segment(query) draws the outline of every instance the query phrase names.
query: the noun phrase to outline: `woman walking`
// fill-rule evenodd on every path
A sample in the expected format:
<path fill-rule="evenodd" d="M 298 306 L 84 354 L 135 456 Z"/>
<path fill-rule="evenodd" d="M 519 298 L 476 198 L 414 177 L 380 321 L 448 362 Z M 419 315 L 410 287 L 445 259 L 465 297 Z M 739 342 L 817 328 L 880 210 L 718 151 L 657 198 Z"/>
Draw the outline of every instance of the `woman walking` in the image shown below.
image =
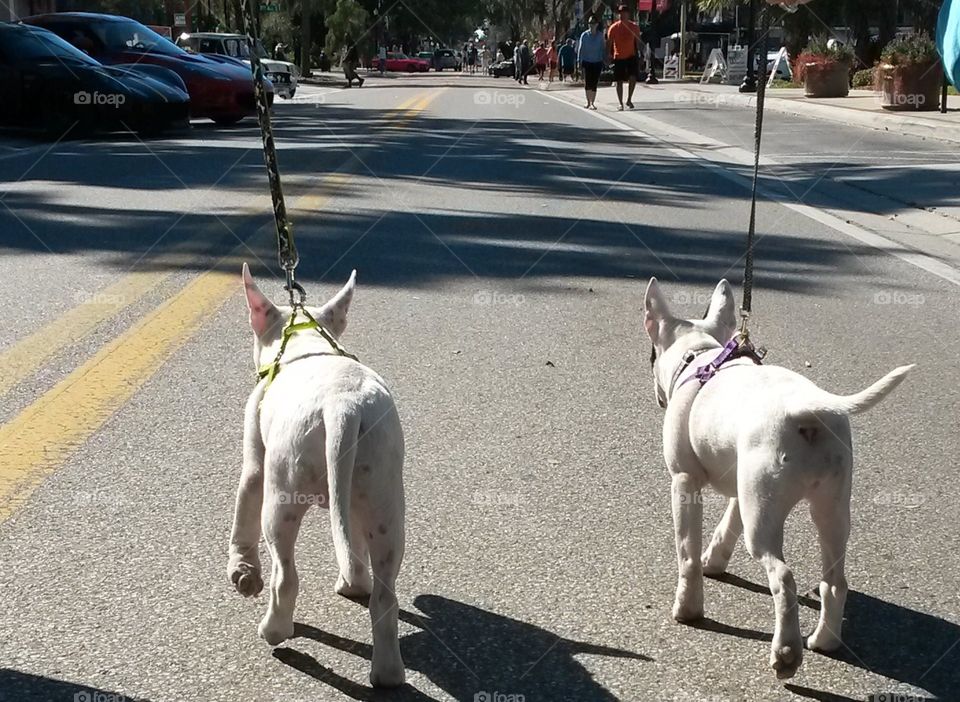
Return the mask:
<path fill-rule="evenodd" d="M 558 66 L 558 53 L 556 43 L 551 41 L 547 56 L 549 71 L 549 83 L 552 83 Z"/>
<path fill-rule="evenodd" d="M 597 110 L 595 103 L 600 75 L 603 69 L 606 55 L 606 42 L 604 33 L 600 28 L 600 20 L 596 15 L 592 15 L 588 21 L 589 29 L 582 34 L 580 38 L 578 60 L 582 70 L 585 82 L 586 109 Z"/>
<path fill-rule="evenodd" d="M 544 82 L 547 64 L 548 52 L 543 42 L 540 42 L 534 52 L 534 62 L 535 64 L 539 82 Z"/>

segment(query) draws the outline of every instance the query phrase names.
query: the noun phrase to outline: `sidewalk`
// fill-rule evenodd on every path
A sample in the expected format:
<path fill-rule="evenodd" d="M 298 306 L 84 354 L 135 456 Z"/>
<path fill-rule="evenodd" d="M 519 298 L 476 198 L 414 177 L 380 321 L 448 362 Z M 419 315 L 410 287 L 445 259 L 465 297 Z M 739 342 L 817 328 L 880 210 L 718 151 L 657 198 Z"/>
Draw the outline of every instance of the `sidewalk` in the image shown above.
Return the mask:
<path fill-rule="evenodd" d="M 878 98 L 872 90 L 852 90 L 847 98 L 805 98 L 802 88 L 767 89 L 765 101 L 765 110 L 822 119 L 849 125 L 896 132 L 907 135 L 960 143 L 960 96 L 948 96 L 948 112 L 896 112 L 883 109 Z M 756 94 L 739 94 L 737 86 L 671 82 L 663 81 L 663 85 L 676 91 L 678 101 L 686 97 L 693 103 L 704 101 L 711 104 L 726 104 L 742 106 L 756 106 Z"/>

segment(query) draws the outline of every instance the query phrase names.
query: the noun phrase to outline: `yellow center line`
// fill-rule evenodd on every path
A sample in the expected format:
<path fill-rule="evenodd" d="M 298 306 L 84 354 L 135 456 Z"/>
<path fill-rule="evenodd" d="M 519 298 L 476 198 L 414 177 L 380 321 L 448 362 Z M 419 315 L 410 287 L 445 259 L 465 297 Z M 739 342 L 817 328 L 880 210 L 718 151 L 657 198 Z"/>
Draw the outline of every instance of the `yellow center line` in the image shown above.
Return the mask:
<path fill-rule="evenodd" d="M 34 490 L 95 433 L 199 330 L 204 322 L 217 312 L 232 294 L 240 290 L 239 274 L 229 274 L 215 269 L 202 274 L 100 350 L 6 424 L 0 427 L 0 522 L 6 519 L 27 500 Z M 165 273 L 155 282 L 148 273 L 133 273 L 97 294 L 102 295 L 104 304 L 72 310 L 34 335 L 0 357 L 0 371 L 28 373 L 42 361 L 134 301 L 132 283 L 141 296 L 171 273 Z M 417 95 L 401 104 L 401 122 L 413 118 L 436 97 Z M 297 199 L 294 207 L 301 210 L 322 208 L 333 195 L 329 192 L 319 195 L 306 195 Z M 69 325 L 69 338 L 50 351 L 40 350 L 38 359 L 38 345 L 44 337 L 53 345 L 52 333 L 64 334 L 63 324 Z M 355 175 L 342 169 L 322 179 L 339 188 Z M 235 261 L 244 248 L 239 247 L 216 266 Z M 272 225 L 263 225 L 256 234 L 266 233 Z M 119 295 L 112 307 L 107 295 Z"/>

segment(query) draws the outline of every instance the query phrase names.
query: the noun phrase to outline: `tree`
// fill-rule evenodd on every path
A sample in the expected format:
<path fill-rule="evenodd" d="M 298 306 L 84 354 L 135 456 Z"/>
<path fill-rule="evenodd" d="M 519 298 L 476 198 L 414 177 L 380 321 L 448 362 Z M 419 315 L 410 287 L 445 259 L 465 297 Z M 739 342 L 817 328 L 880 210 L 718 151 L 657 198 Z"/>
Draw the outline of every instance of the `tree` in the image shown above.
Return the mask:
<path fill-rule="evenodd" d="M 370 27 L 369 14 L 356 0 L 336 0 L 334 11 L 326 16 L 327 33 L 325 45 L 327 53 L 332 57 L 336 56 L 342 49 L 348 48 L 350 43 L 358 44 L 365 41 Z"/>

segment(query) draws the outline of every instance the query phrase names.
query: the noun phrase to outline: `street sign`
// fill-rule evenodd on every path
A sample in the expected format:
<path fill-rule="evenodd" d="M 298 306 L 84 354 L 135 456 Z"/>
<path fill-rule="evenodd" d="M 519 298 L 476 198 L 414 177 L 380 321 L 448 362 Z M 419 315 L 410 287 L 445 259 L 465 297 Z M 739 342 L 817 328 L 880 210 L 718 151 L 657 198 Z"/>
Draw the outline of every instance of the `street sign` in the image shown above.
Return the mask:
<path fill-rule="evenodd" d="M 186 26 L 186 17 L 185 13 L 181 13 L 177 12 L 179 13 L 174 13 L 174 25 L 179 27 Z"/>
<path fill-rule="evenodd" d="M 262 3 L 258 6 L 261 13 L 279 12 L 280 8 L 279 4 L 275 3 Z"/>
<path fill-rule="evenodd" d="M 746 47 L 738 46 L 729 46 L 727 52 L 727 68 L 726 83 L 732 85 L 738 85 L 742 82 L 746 75 L 747 67 L 747 51 Z"/>

